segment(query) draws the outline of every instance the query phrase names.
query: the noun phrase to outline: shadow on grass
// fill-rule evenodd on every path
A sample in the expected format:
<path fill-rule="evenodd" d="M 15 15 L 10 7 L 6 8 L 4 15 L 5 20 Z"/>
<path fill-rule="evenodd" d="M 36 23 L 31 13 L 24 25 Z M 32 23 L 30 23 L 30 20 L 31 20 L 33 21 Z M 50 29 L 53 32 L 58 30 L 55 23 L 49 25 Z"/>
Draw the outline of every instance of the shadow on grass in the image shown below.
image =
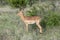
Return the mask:
<path fill-rule="evenodd" d="M 40 24 L 42 26 L 43 30 L 44 33 L 46 30 L 46 23 L 43 19 Z"/>

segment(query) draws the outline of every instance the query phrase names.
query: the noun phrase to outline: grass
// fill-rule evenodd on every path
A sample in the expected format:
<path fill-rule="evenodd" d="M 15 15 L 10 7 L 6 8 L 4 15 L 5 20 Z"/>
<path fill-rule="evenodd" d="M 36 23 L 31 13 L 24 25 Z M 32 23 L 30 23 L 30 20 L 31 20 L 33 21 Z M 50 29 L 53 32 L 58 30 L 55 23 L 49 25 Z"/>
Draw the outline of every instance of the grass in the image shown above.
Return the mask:
<path fill-rule="evenodd" d="M 43 34 L 41 34 L 39 33 L 39 29 L 37 28 L 34 30 L 35 29 L 30 26 L 29 27 L 29 32 L 26 32 L 25 29 L 24 25 L 25 27 L 25 25 L 20 18 L 16 15 L 18 13 L 11 13 L 7 12 L 9 13 L 0 13 L 0 40 L 60 40 L 60 26 L 50 27 L 43 28 L 44 30 Z"/>

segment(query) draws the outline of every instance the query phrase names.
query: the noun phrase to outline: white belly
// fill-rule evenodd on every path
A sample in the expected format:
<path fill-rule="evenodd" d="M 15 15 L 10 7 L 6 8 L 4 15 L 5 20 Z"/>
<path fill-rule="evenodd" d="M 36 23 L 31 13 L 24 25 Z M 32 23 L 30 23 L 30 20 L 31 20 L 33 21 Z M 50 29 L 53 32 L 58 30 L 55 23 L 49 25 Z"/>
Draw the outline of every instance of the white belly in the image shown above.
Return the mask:
<path fill-rule="evenodd" d="M 25 23 L 32 24 L 36 23 L 34 22 L 36 21 L 25 21 Z"/>

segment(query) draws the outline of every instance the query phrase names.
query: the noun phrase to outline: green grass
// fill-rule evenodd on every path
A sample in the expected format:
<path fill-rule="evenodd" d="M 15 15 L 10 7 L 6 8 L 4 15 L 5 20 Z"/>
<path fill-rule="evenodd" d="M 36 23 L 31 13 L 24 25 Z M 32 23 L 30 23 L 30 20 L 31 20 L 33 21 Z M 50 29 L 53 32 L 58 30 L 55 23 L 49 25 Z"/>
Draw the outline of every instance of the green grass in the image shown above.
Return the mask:
<path fill-rule="evenodd" d="M 29 27 L 29 32 L 26 32 L 25 29 L 25 25 L 19 17 L 20 16 L 15 15 L 18 13 L 0 13 L 0 40 L 60 40 L 60 26 L 50 27 L 43 28 L 43 34 L 41 34 L 39 33 L 39 29 L 37 28 L 35 29 L 30 26 Z M 31 30 L 32 30 L 32 31 L 31 32 Z"/>

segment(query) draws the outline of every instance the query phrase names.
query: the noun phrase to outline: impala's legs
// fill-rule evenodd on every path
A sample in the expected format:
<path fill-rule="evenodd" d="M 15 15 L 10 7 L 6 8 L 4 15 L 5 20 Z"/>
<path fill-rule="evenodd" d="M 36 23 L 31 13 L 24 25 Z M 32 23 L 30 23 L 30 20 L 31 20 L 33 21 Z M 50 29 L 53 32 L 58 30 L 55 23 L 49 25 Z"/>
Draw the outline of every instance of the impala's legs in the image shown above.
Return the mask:
<path fill-rule="evenodd" d="M 36 22 L 36 24 L 39 28 L 40 29 L 40 33 L 42 33 L 42 28 L 40 24 Z"/>
<path fill-rule="evenodd" d="M 26 30 L 28 33 L 28 24 L 26 24 Z"/>

